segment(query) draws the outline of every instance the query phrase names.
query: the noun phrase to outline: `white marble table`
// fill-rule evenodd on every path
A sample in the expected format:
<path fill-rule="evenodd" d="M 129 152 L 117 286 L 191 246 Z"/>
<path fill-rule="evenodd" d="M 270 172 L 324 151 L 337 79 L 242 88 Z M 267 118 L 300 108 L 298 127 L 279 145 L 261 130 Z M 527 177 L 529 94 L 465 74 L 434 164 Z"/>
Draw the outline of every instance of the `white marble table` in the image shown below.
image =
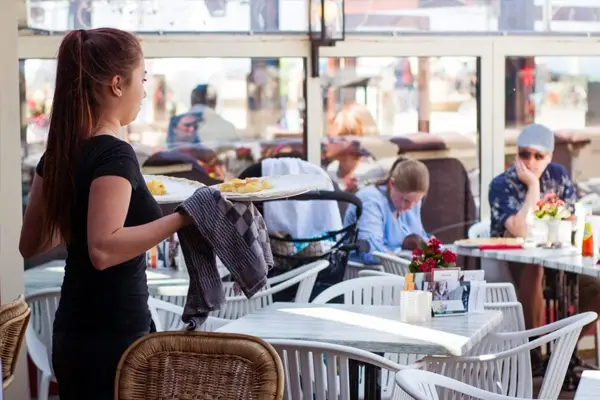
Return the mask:
<path fill-rule="evenodd" d="M 527 264 L 537 264 L 549 269 L 559 270 L 569 272 L 600 278 L 600 265 L 596 265 L 594 258 L 589 257 L 583 258 L 574 248 L 556 249 L 531 248 L 507 250 L 483 250 L 453 246 L 447 246 L 458 255 L 476 257 L 487 259 L 492 259 L 502 261 L 519 262 Z"/>
<path fill-rule="evenodd" d="M 65 260 L 56 260 L 24 271 L 25 291 L 26 295 L 39 290 L 62 286 L 62 281 L 63 283 Z M 147 269 L 147 279 L 150 292 L 154 295 L 161 294 L 175 295 L 180 292 L 186 296 L 189 283 L 189 276 L 187 271 L 179 271 L 172 269 Z M 219 266 L 219 272 L 222 278 L 229 275 L 229 271 L 223 266 Z"/>
<path fill-rule="evenodd" d="M 502 313 L 497 311 L 487 311 L 481 314 L 432 318 L 430 322 L 415 324 L 403 323 L 399 321 L 400 307 L 382 306 L 357 306 L 333 304 L 276 303 L 268 307 L 245 316 L 226 325 L 217 331 L 252 335 L 265 339 L 310 340 L 344 345 L 372 352 L 381 353 L 387 352 L 394 353 L 434 355 L 464 355 L 486 335 L 502 322 Z"/>
<path fill-rule="evenodd" d="M 574 400 L 600 400 L 600 371 L 595 371 L 587 370 L 583 372 L 581 380 L 575 394 Z"/>

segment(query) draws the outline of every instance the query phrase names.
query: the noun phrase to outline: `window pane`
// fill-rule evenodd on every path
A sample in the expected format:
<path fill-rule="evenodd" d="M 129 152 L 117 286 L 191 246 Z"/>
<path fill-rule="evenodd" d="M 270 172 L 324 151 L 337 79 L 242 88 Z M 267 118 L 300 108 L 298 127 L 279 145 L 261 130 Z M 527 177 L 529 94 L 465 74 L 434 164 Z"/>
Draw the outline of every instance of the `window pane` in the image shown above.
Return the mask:
<path fill-rule="evenodd" d="M 477 206 L 479 202 L 479 159 L 477 58 L 473 57 L 427 57 L 373 58 L 322 58 L 321 63 L 325 113 L 324 130 L 330 137 L 351 135 L 362 144 L 364 157 L 372 157 L 387 171 L 399 153 L 408 157 L 424 160 L 430 171 L 432 185 L 423 209 L 423 218 L 426 228 L 447 243 L 465 236 L 470 222 L 478 218 Z M 343 159 L 328 166 L 331 175 L 343 175 Z M 458 206 L 450 209 L 446 206 L 449 201 Z"/>
<path fill-rule="evenodd" d="M 27 0 L 28 25 L 33 28 L 55 31 L 105 26 L 111 26 L 139 32 L 169 31 L 190 32 L 307 32 L 308 1 L 314 0 L 43 0 Z M 345 0 L 346 32 L 385 32 L 402 31 L 445 32 L 449 31 L 464 32 L 508 31 L 600 32 L 600 5 L 592 0 L 581 0 L 567 7 L 564 0 L 447 0 Z M 340 0 L 325 0 L 331 2 Z"/>
<path fill-rule="evenodd" d="M 564 0 L 553 0 L 549 2 L 542 0 L 405 0 L 401 1 L 387 0 L 372 1 L 356 0 L 345 0 L 347 31 L 371 31 L 380 32 L 401 31 L 446 31 L 469 32 L 502 31 L 545 31 L 547 27 L 556 32 L 596 32 L 600 30 L 600 3 L 582 0 L 571 6 L 566 6 Z M 549 4 L 550 8 L 546 11 L 543 4 Z M 544 15 L 549 20 L 549 24 L 545 23 Z"/>
<path fill-rule="evenodd" d="M 146 89 L 147 95 L 137 119 L 122 132 L 122 138 L 133 144 L 139 154 L 140 165 L 153 153 L 182 145 L 200 148 L 194 155 L 211 178 L 220 179 L 236 176 L 246 168 L 274 150 L 283 151 L 292 149 L 303 152 L 304 146 L 304 61 L 300 58 L 260 59 L 203 58 L 199 59 L 146 59 L 147 78 Z M 49 115 L 54 88 L 55 60 L 21 60 L 21 81 L 23 120 L 24 190 L 27 194 L 31 175 L 44 148 L 48 131 Z M 198 103 L 191 108 L 191 97 Z"/>
<path fill-rule="evenodd" d="M 600 75 L 600 57 L 511 57 L 506 60 L 506 127 L 505 166 L 510 167 L 517 158 L 516 137 L 524 125 L 534 122 L 545 125 L 555 132 L 556 138 L 553 161 L 564 166 L 575 184 L 579 197 L 582 201 L 590 204 L 595 213 L 600 213 L 600 183 L 600 173 L 597 167 L 597 158 L 600 151 Z"/>
<path fill-rule="evenodd" d="M 140 32 L 155 31 L 204 32 L 248 32 L 307 31 L 308 0 L 130 0 L 47 0 L 41 1 L 27 0 L 29 26 L 33 28 L 56 31 L 108 26 Z"/>

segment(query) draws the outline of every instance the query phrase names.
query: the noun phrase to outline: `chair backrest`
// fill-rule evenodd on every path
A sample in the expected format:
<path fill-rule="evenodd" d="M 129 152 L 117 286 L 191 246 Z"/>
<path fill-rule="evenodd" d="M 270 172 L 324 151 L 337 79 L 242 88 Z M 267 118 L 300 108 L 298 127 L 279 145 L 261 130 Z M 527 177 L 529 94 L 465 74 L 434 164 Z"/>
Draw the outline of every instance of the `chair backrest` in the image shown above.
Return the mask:
<path fill-rule="evenodd" d="M 439 400 L 438 389 L 443 388 L 452 393 L 451 398 L 467 398 L 475 400 L 516 400 L 516 397 L 510 397 L 493 393 L 480 389 L 474 387 L 462 382 L 437 374 L 425 371 L 414 369 L 405 369 L 396 373 L 396 382 L 400 389 L 400 393 L 398 393 L 398 399 L 433 400 Z"/>
<path fill-rule="evenodd" d="M 60 302 L 61 289 L 57 287 L 42 290 L 30 294 L 26 296 L 25 300 L 33 312 L 26 330 L 26 342 L 29 355 L 38 369 L 48 374 L 53 375 L 52 362 L 51 363 L 53 325 L 56 311 Z"/>
<path fill-rule="evenodd" d="M 182 330 L 186 327 L 181 318 L 183 314 L 183 307 L 153 297 L 149 297 L 148 302 L 149 309 L 158 332 L 167 331 L 178 331 Z M 216 330 L 232 321 L 209 316 L 206 320 L 197 330 L 211 332 Z"/>
<path fill-rule="evenodd" d="M 437 158 L 420 160 L 428 167 L 431 182 L 436 182 L 435 186 L 431 185 L 422 206 L 422 216 L 423 224 L 427 231 L 432 233 L 444 243 L 451 243 L 456 240 L 465 238 L 471 222 L 476 219 L 474 197 L 471 190 L 468 174 L 463 164 L 457 158 Z M 454 205 L 449 209 L 448 204 Z"/>
<path fill-rule="evenodd" d="M 494 330 L 497 332 L 520 332 L 526 330 L 522 306 L 520 302 L 508 302 L 502 303 L 498 302 L 496 303 L 484 303 L 484 309 L 492 311 L 501 311 L 503 316 L 501 324 Z M 516 343 L 512 343 L 513 348 Z M 499 351 L 500 349 L 495 350 Z"/>
<path fill-rule="evenodd" d="M 399 276 L 398 275 L 385 272 L 376 270 L 365 269 L 365 270 L 360 271 L 358 272 L 358 276 L 359 278 L 372 277 L 376 277 L 374 276 L 381 277 L 396 278 Z"/>
<path fill-rule="evenodd" d="M 270 344 L 276 349 L 282 361 L 285 371 L 285 391 L 284 396 L 285 400 L 306 399 L 319 400 L 346 399 L 350 398 L 349 360 L 353 360 L 394 372 L 400 370 L 401 366 L 382 357 L 369 352 L 350 347 L 319 342 L 300 340 L 269 340 Z"/>
<path fill-rule="evenodd" d="M 511 302 L 516 302 L 518 301 L 513 283 L 492 283 L 488 282 L 486 285 L 486 303 Z"/>
<path fill-rule="evenodd" d="M 25 336 L 25 332 L 30 318 L 31 311 L 28 305 L 25 301 L 22 294 L 14 301 L 0 306 L 0 358 L 2 361 L 2 368 L 3 388 L 8 387 L 14 378 L 17 362 Z"/>
<path fill-rule="evenodd" d="M 569 365 L 569 361 L 584 326 L 596 320 L 597 314 L 592 311 L 571 316 L 532 330 L 516 332 L 491 332 L 479 343 L 476 356 L 464 357 L 426 357 L 422 361 L 425 370 L 442 374 L 450 378 L 469 383 L 481 389 L 495 393 L 520 398 L 530 398 L 533 394 L 533 382 L 530 358 L 530 351 L 550 343 L 553 349 L 538 396 L 541 399 L 554 399 L 558 398 Z M 519 302 L 514 306 L 520 306 Z"/>
<path fill-rule="evenodd" d="M 313 300 L 312 303 L 323 304 L 342 296 L 344 304 L 355 305 L 379 305 L 398 306 L 400 303 L 400 292 L 404 290 L 404 278 L 398 276 L 396 280 L 385 277 L 376 276 L 376 277 L 357 278 L 344 281 L 328 288 Z"/>
<path fill-rule="evenodd" d="M 400 257 L 380 252 L 373 252 L 373 255 L 378 258 L 383 268 L 384 272 L 401 276 L 405 276 L 408 274 L 408 270 L 410 263 L 410 261 Z"/>
<path fill-rule="evenodd" d="M 511 283 L 486 283 L 486 299 L 484 308 L 488 310 L 494 310 L 501 311 L 503 315 L 502 323 L 496 329 L 497 332 L 517 332 L 525 330 L 524 316 L 521 304 L 518 301 L 514 287 Z"/>
<path fill-rule="evenodd" d="M 472 239 L 477 238 L 489 238 L 491 234 L 490 228 L 491 229 L 489 221 L 480 221 L 471 226 L 468 231 L 468 238 Z"/>
<path fill-rule="evenodd" d="M 115 400 L 158 400 L 174 398 L 175 393 L 180 399 L 189 398 L 278 400 L 283 398 L 284 382 L 284 372 L 281 360 L 273 347 L 259 338 L 246 335 L 202 332 L 160 332 L 145 336 L 135 342 L 125 351 L 118 365 L 115 384 Z"/>
<path fill-rule="evenodd" d="M 220 309 L 212 313 L 213 316 L 228 319 L 237 319 L 247 314 L 261 309 L 273 303 L 273 295 L 293 286 L 298 285 L 295 302 L 307 302 L 316 280 L 318 273 L 325 269 L 329 266 L 329 262 L 324 260 L 320 260 L 309 264 L 311 266 L 301 273 L 271 287 L 260 291 L 249 299 L 242 295 L 227 297 Z"/>

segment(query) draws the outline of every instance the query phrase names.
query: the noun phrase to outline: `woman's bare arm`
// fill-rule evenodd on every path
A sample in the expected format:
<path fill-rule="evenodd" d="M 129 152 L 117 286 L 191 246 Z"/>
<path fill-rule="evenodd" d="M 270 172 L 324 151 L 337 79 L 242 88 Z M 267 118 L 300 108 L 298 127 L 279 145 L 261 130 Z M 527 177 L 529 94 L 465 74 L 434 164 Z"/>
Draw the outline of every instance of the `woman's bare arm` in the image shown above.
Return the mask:
<path fill-rule="evenodd" d="M 39 175 L 35 174 L 29 196 L 28 204 L 26 208 L 22 226 L 19 244 L 19 250 L 23 258 L 27 259 L 46 252 L 58 246 L 61 243 L 59 235 L 52 237 L 48 237 L 44 235 L 41 228 L 44 217 L 44 201 L 42 189 L 43 181 Z"/>
<path fill-rule="evenodd" d="M 103 270 L 127 261 L 143 253 L 191 222 L 190 216 L 179 213 L 174 213 L 143 225 L 132 227 L 124 227 L 125 221 L 129 206 L 132 189 L 131 183 L 127 179 L 117 176 L 102 176 L 92 182 L 89 199 L 87 223 L 87 234 L 89 255 L 94 267 L 99 270 Z"/>

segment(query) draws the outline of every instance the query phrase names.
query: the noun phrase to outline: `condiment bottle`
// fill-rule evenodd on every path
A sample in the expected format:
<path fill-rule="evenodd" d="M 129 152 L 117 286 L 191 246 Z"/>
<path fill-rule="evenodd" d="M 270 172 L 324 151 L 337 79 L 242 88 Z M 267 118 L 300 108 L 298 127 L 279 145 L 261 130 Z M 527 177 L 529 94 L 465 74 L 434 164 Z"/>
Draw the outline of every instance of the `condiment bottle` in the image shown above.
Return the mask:
<path fill-rule="evenodd" d="M 593 232 L 591 223 L 586 221 L 584 227 L 582 245 L 582 257 L 594 257 L 594 243 Z"/>

